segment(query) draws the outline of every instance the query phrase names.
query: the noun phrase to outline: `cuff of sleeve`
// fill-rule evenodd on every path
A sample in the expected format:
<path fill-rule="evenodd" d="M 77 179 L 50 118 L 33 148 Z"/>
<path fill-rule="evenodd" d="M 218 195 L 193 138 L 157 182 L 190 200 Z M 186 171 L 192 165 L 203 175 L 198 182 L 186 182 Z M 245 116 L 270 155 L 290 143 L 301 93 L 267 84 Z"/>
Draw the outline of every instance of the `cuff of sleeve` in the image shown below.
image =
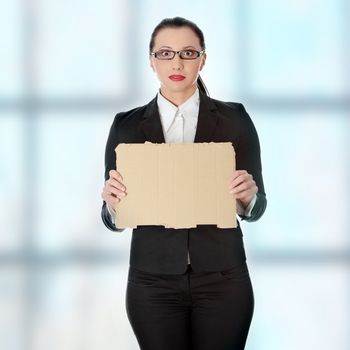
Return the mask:
<path fill-rule="evenodd" d="M 242 216 L 249 217 L 251 216 L 252 210 L 255 204 L 257 199 L 257 195 L 255 194 L 248 206 L 244 209 L 243 205 L 242 204 L 239 200 L 236 200 L 236 202 L 237 214 Z"/>
<path fill-rule="evenodd" d="M 108 213 L 110 214 L 111 220 L 114 225 L 115 225 L 115 220 L 116 212 L 113 208 L 108 205 L 110 204 L 105 205 L 107 206 Z"/>
<path fill-rule="evenodd" d="M 245 210 L 244 216 L 245 215 L 246 217 L 250 217 L 252 212 L 252 210 L 255 204 L 257 199 L 257 195 L 255 194 L 253 198 Z"/>

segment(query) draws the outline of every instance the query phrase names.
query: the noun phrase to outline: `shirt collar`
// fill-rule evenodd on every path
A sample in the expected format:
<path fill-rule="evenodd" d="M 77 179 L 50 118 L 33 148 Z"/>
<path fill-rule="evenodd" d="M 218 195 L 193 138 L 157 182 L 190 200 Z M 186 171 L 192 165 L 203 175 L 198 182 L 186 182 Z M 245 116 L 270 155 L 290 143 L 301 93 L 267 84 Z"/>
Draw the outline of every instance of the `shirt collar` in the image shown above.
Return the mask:
<path fill-rule="evenodd" d="M 177 107 L 163 96 L 161 94 L 159 90 L 157 97 L 157 103 L 159 111 L 160 116 L 164 130 L 167 131 L 172 123 L 177 113 L 181 113 L 185 118 L 198 118 L 199 108 L 199 91 L 197 87 L 194 94 L 188 98 L 185 102 Z"/>

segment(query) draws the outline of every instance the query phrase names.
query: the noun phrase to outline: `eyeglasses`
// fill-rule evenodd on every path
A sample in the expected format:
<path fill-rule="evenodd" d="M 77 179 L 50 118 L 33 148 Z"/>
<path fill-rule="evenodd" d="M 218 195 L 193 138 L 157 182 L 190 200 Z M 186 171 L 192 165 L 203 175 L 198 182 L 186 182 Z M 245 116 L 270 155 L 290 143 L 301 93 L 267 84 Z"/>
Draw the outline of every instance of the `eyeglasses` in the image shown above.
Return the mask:
<path fill-rule="evenodd" d="M 155 52 L 151 52 L 151 55 L 160 60 L 172 60 L 175 56 L 177 53 L 181 59 L 188 60 L 192 60 L 197 58 L 201 56 L 204 52 L 204 50 L 200 51 L 195 50 L 191 49 L 187 49 L 178 51 L 175 51 L 166 49 L 162 49 Z"/>

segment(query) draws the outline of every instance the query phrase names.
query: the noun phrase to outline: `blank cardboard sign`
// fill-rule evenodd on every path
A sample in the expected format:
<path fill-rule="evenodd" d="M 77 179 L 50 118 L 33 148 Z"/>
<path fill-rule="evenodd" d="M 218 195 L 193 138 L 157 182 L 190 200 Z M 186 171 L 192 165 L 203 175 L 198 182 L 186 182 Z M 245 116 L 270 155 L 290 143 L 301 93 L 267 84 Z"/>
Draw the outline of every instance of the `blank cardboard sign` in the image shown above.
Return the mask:
<path fill-rule="evenodd" d="M 135 228 L 140 225 L 162 225 L 168 228 L 191 228 L 204 224 L 211 224 L 216 225 L 220 228 L 228 228 L 237 227 L 236 214 L 236 202 L 229 192 L 228 183 L 229 178 L 235 169 L 235 153 L 231 142 L 216 143 L 212 142 L 208 143 L 157 144 L 149 142 L 142 144 L 120 144 L 116 147 L 117 169 L 122 175 L 127 194 L 116 206 L 116 227 L 121 228 Z"/>

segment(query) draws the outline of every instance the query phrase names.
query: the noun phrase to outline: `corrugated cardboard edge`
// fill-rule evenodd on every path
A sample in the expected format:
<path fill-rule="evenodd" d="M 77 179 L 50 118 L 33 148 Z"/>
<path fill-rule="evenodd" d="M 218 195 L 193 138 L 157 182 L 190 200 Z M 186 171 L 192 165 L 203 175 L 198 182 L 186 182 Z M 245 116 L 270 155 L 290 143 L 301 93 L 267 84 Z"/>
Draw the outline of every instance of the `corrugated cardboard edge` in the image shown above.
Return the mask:
<path fill-rule="evenodd" d="M 116 148 L 118 171 L 122 174 L 128 195 L 116 205 L 116 224 L 118 228 L 134 228 L 141 225 L 161 225 L 167 228 L 192 228 L 202 224 L 216 225 L 221 228 L 228 228 L 237 227 L 236 212 L 236 203 L 232 194 L 228 193 L 228 180 L 235 168 L 235 152 L 231 142 L 209 143 L 157 144 L 149 142 L 143 144 L 119 144 Z M 135 159 L 128 153 L 132 148 L 134 153 Z M 178 187 L 182 180 L 182 188 Z M 134 217 L 139 218 L 136 223 Z M 135 195 L 137 190 L 140 195 Z M 133 194 L 132 188 L 136 188 Z M 130 213 L 130 207 L 134 209 Z"/>

